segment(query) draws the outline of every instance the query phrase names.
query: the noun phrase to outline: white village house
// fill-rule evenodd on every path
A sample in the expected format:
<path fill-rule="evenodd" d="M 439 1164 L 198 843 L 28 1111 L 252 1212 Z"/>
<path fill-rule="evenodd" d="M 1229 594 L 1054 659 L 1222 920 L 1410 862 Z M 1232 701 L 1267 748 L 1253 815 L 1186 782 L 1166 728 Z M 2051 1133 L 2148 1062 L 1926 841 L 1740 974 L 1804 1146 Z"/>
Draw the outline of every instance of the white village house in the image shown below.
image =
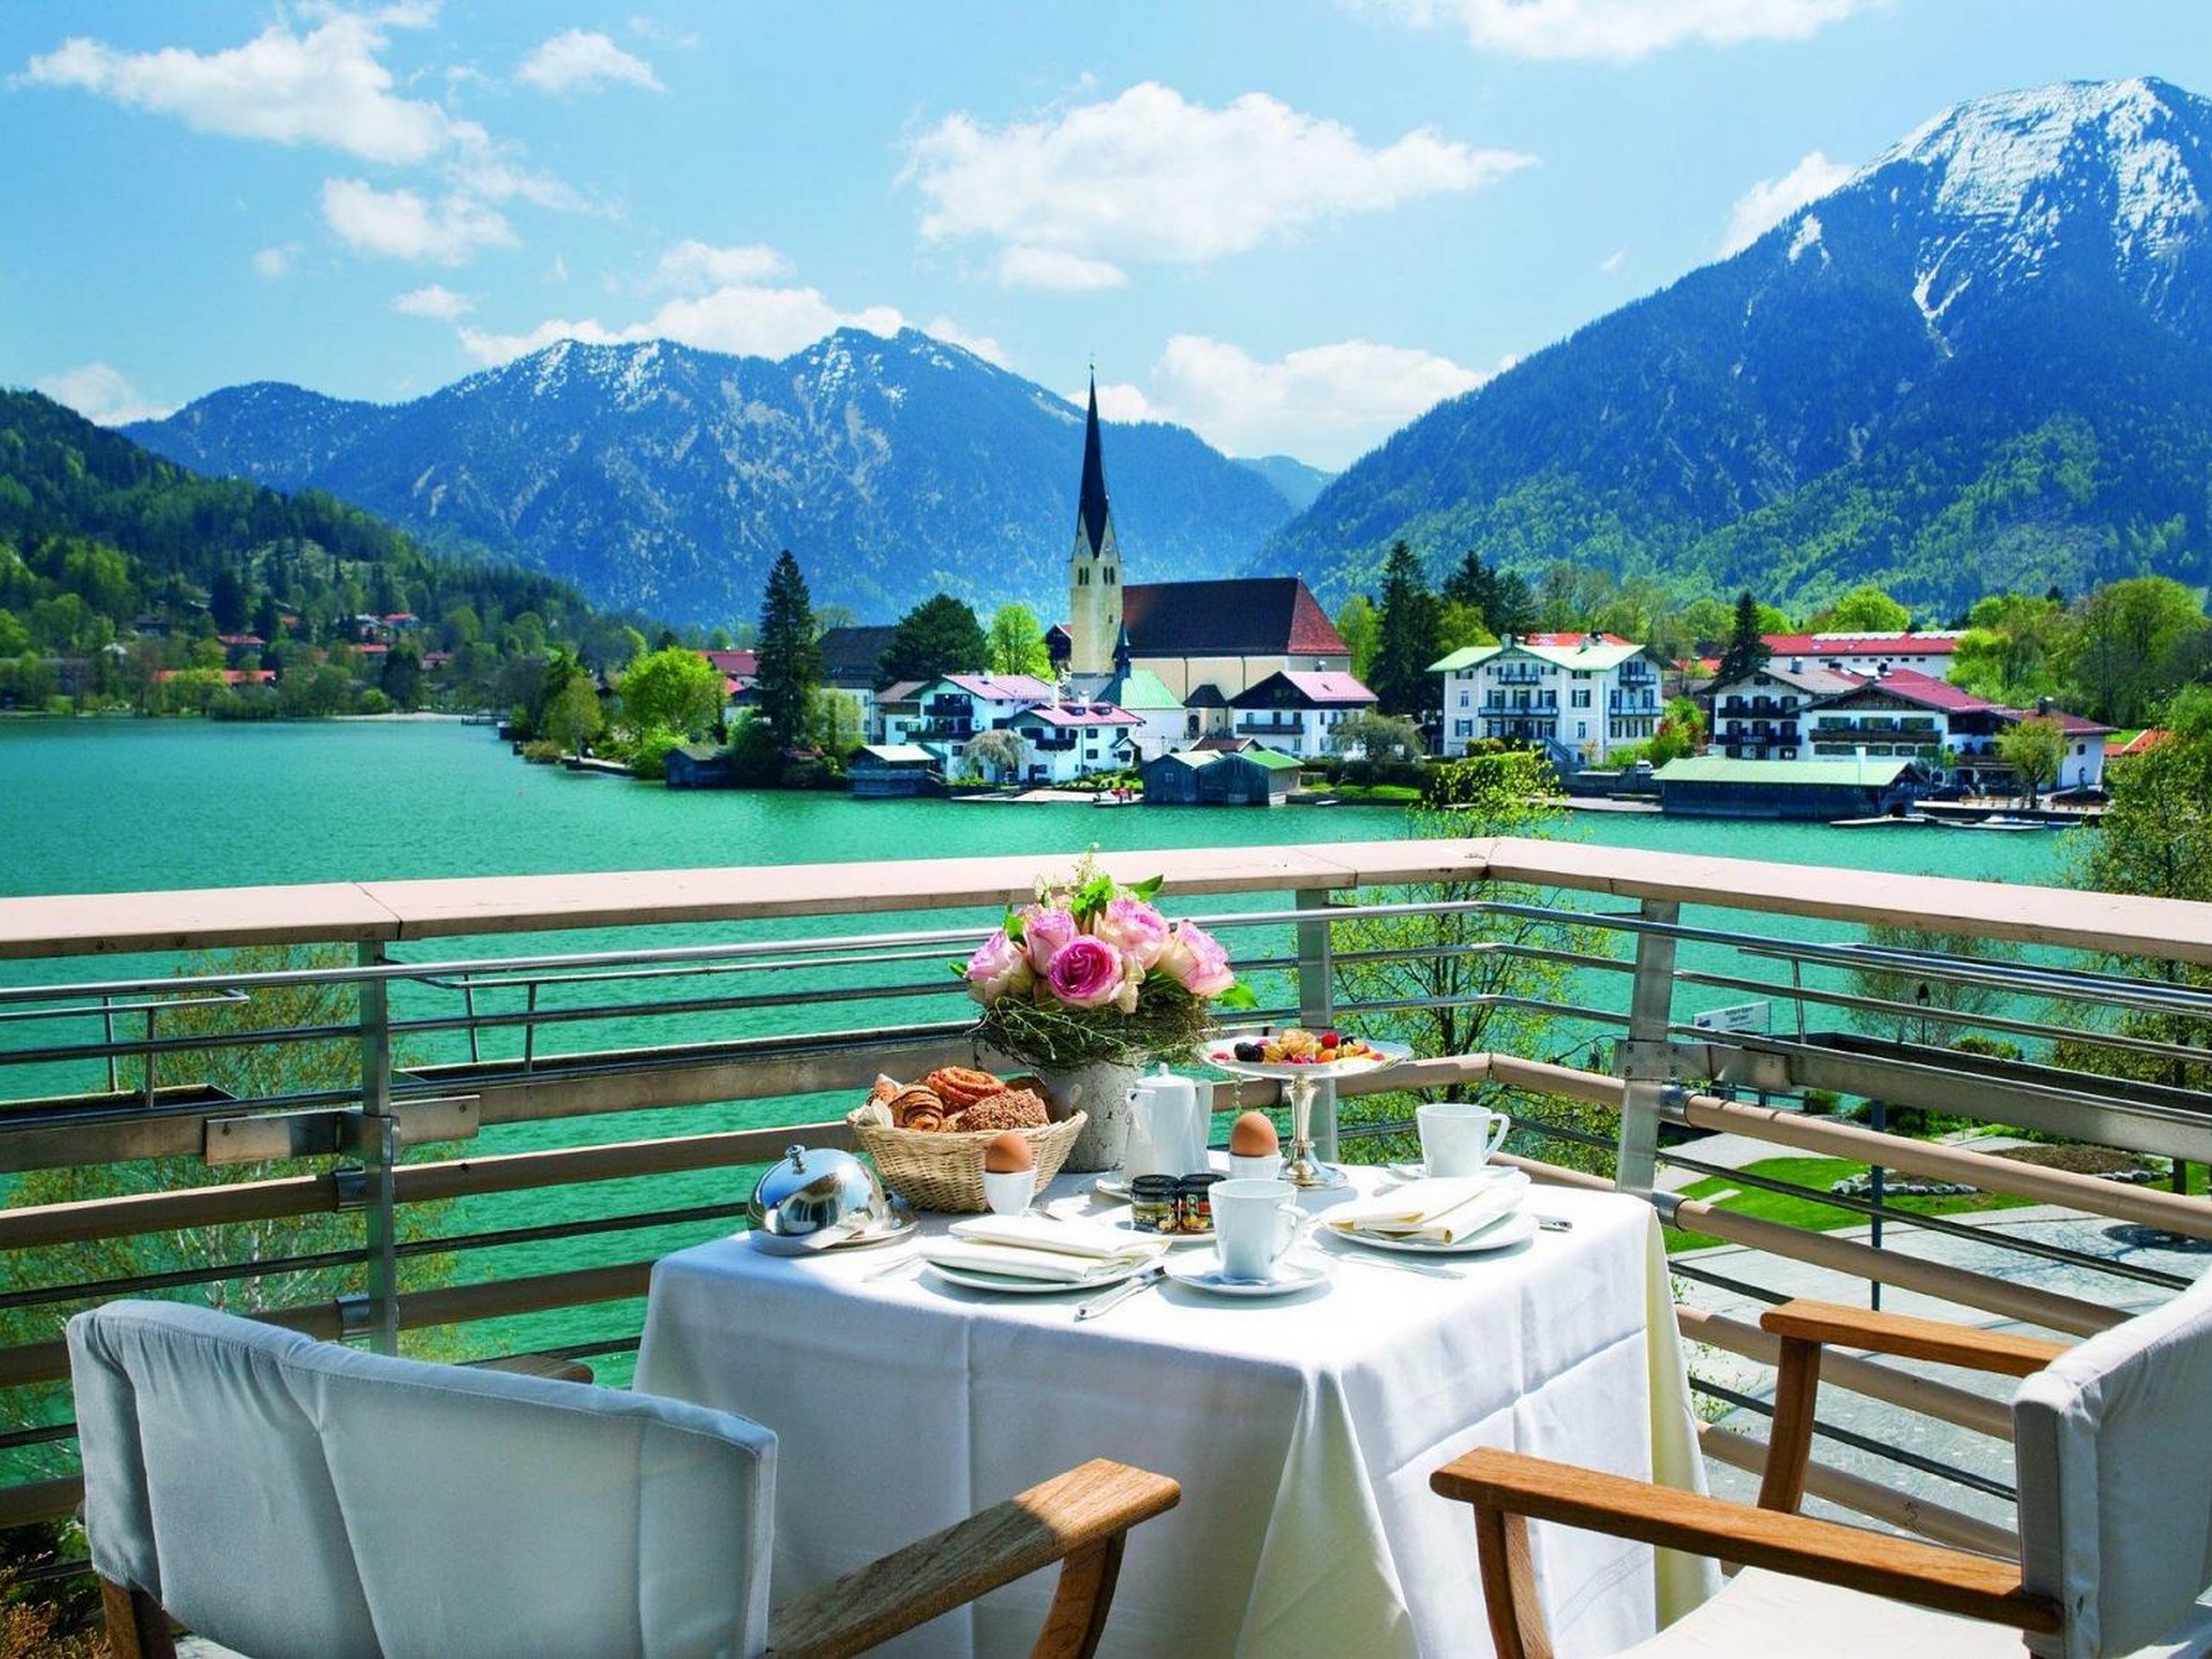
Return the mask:
<path fill-rule="evenodd" d="M 1463 757 L 1478 739 L 1497 739 L 1544 748 L 1562 765 L 1603 764 L 1615 749 L 1653 737 L 1662 714 L 1659 666 L 1642 645 L 1616 635 L 1566 632 L 1509 636 L 1498 645 L 1465 647 L 1431 664 L 1430 671 L 1442 676 L 1442 755 Z"/>

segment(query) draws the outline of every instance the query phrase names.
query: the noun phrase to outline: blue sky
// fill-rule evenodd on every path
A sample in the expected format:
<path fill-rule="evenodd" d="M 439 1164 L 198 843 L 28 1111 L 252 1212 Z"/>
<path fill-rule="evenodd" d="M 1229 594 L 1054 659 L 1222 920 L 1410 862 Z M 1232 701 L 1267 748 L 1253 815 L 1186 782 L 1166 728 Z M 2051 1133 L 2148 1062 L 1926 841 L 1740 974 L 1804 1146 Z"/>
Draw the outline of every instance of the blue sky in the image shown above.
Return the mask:
<path fill-rule="evenodd" d="M 1094 356 L 1109 415 L 1179 419 L 1231 454 L 1285 453 L 1338 468 L 1433 402 L 1707 261 L 1961 98 L 2054 80 L 2151 73 L 2212 92 L 2212 16 L 2199 0 L 1188 0 L 1178 3 L 958 4 L 841 0 L 536 0 L 530 5 L 12 0 L 0 12 L 0 384 L 39 386 L 104 421 L 165 410 L 223 385 L 274 378 L 378 402 L 411 397 L 558 336 L 675 339 L 782 357 L 839 325 L 923 327 L 1069 394 Z"/>

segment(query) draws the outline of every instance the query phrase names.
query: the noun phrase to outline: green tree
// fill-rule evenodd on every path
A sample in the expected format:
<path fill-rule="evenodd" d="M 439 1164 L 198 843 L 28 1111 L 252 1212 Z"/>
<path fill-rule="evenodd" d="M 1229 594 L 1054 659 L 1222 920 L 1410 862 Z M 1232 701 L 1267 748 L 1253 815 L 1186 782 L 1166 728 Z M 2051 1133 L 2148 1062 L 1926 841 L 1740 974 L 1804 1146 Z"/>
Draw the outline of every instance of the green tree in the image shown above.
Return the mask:
<path fill-rule="evenodd" d="M 861 703 L 854 693 L 832 686 L 823 686 L 817 690 L 808 727 L 810 745 L 826 755 L 841 758 L 848 756 L 865 740 Z"/>
<path fill-rule="evenodd" d="M 219 629 L 226 632 L 243 632 L 249 613 L 249 598 L 245 584 L 234 568 L 226 564 L 215 572 L 209 590 L 209 610 Z"/>
<path fill-rule="evenodd" d="M 1418 760 L 1425 753 L 1418 725 L 1409 718 L 1370 711 L 1351 715 L 1331 729 L 1328 734 L 1328 752 L 1338 756 L 1357 753 L 1372 762 Z"/>
<path fill-rule="evenodd" d="M 1001 781 L 1018 778 L 1028 762 L 1028 743 L 1018 734 L 1006 729 L 990 729 L 979 734 L 965 746 L 963 759 L 972 766 Z"/>
<path fill-rule="evenodd" d="M 1417 717 L 1435 705 L 1441 690 L 1429 666 L 1441 655 L 1438 648 L 1439 612 L 1437 596 L 1427 588 L 1418 558 L 1404 541 L 1395 543 L 1384 567 L 1378 626 L 1378 641 L 1369 683 L 1376 695 L 1382 712 Z"/>
<path fill-rule="evenodd" d="M 1701 652 L 1710 650 L 1717 652 L 1729 634 L 1734 616 L 1731 607 L 1719 599 L 1706 594 L 1692 601 L 1680 611 L 1678 618 L 1681 630 L 1689 645 Z"/>
<path fill-rule="evenodd" d="M 1480 613 L 1471 606 L 1448 597 L 1441 600 L 1438 607 L 1437 647 L 1440 653 L 1448 653 L 1467 646 L 1497 643 L 1486 626 Z"/>
<path fill-rule="evenodd" d="M 822 680 L 822 658 L 807 586 L 797 562 L 787 550 L 780 553 L 769 575 L 760 619 L 756 689 L 760 717 L 780 748 L 798 747 L 805 744 L 813 697 Z"/>
<path fill-rule="evenodd" d="M 2099 831 L 2074 838 L 2073 858 L 2065 875 L 2069 885 L 2094 891 L 2212 902 L 2212 688 L 2190 687 L 2177 696 L 2159 716 L 2170 735 L 2158 746 L 2111 770 L 2112 800 Z M 2199 1091 L 2212 1090 L 2212 1061 L 2125 1049 L 2069 1039 L 2054 1046 L 2053 1062 L 2069 1069 Z M 2124 1037 L 2212 1053 L 2212 1021 L 2189 1012 L 2137 1009 L 2115 1014 L 2113 1027 Z M 2149 975 L 2171 986 L 2212 991 L 2212 967 L 2114 955 L 2104 965 L 2131 975 Z M 2176 1165 L 2177 1190 L 2185 1172 Z"/>
<path fill-rule="evenodd" d="M 1492 626 L 1491 617 L 1498 606 L 1498 575 L 1483 560 L 1478 550 L 1470 547 L 1445 582 L 1440 593 L 1446 601 L 1469 607 L 1481 619 L 1484 627 Z"/>
<path fill-rule="evenodd" d="M 1732 683 L 1757 672 L 1769 659 L 1772 652 L 1764 641 L 1760 607 L 1748 589 L 1738 597 L 1729 638 L 1722 656 L 1716 678 L 1719 683 Z"/>
<path fill-rule="evenodd" d="M 939 592 L 900 618 L 879 665 L 879 685 L 905 681 L 927 681 L 949 673 L 979 671 L 989 662 L 989 645 L 972 609 L 963 602 Z"/>
<path fill-rule="evenodd" d="M 379 674 L 379 688 L 396 707 L 407 711 L 417 707 L 421 700 L 423 666 L 420 652 L 411 640 L 403 640 L 392 645 L 386 655 Z"/>
<path fill-rule="evenodd" d="M 2121 728 L 2143 725 L 2153 708 L 2205 667 L 2212 626 L 2192 590 L 2163 577 L 2140 577 L 2112 583 L 2087 595 L 2075 607 L 2057 666 L 2069 708 Z"/>
<path fill-rule="evenodd" d="M 546 711 L 541 728 L 543 735 L 568 752 L 580 754 L 585 745 L 599 734 L 604 723 L 601 704 L 588 676 L 581 674 L 568 680 Z"/>
<path fill-rule="evenodd" d="M 1360 896 L 1375 906 L 1408 902 L 1444 905 L 1480 900 L 1553 908 L 1549 920 L 1474 910 L 1382 915 L 1356 913 L 1333 928 L 1335 996 L 1340 1004 L 1378 1004 L 1390 1010 L 1362 1016 L 1367 1032 L 1408 1042 L 1419 1055 L 1452 1056 L 1497 1051 L 1539 1055 L 1560 1046 L 1554 1017 L 1528 1004 L 1567 1001 L 1573 970 L 1563 963 L 1527 952 L 1597 950 L 1595 931 L 1575 925 L 1554 893 L 1508 884 L 1463 881 L 1376 889 Z M 1549 837 L 1562 822 L 1557 810 L 1535 803 L 1557 791 L 1557 778 L 1540 755 L 1516 749 L 1481 754 L 1433 769 L 1435 794 L 1452 799 L 1451 810 L 1428 805 L 1406 814 L 1407 834 L 1417 838 Z M 1344 1121 L 1387 1122 L 1411 1116 L 1404 1096 L 1368 1096 L 1344 1104 Z M 1589 1112 L 1560 1102 L 1516 1102 L 1514 1113 L 1525 1128 L 1544 1114 L 1589 1128 Z M 1567 1161 L 1573 1150 L 1561 1142 L 1541 1154 Z M 1385 1150 L 1410 1154 L 1411 1146 Z"/>
<path fill-rule="evenodd" d="M 1879 632 L 1904 631 L 1911 626 L 1911 613 L 1879 587 L 1869 583 L 1853 589 L 1834 603 L 1808 618 L 1808 631 L 1841 632 Z"/>
<path fill-rule="evenodd" d="M 1916 963 L 1897 959 L 1897 953 L 1976 963 L 2019 961 L 2022 950 L 2014 943 L 1953 933 L 1909 924 L 1875 923 L 1866 928 L 1866 944 L 1872 948 L 1866 964 L 1851 969 L 1852 988 L 1857 995 L 1895 1005 L 1887 1009 L 1853 1009 L 1851 1020 L 1863 1029 L 1901 1041 L 1950 1046 L 1961 1028 L 1936 1015 L 1968 1016 L 2000 1011 L 2014 994 L 1992 983 L 1941 978 Z"/>
<path fill-rule="evenodd" d="M 2063 602 L 2055 597 L 2005 593 L 1985 596 L 1969 609 L 1967 629 L 1955 648 L 1948 678 L 1972 694 L 2009 706 L 2029 707 L 2044 696 L 2056 696 L 2061 691 L 2053 662 L 2070 625 Z"/>
<path fill-rule="evenodd" d="M 1348 645 L 1351 674 L 1364 683 L 1369 679 L 1379 642 L 1379 622 L 1373 602 L 1364 594 L 1356 594 L 1345 601 L 1333 620 L 1338 632 Z"/>
<path fill-rule="evenodd" d="M 1998 734 L 1996 741 L 1997 757 L 2016 774 L 2028 799 L 2032 803 L 2043 786 L 2056 779 L 2066 752 L 2067 739 L 2063 726 L 2055 716 L 2041 715 L 2016 721 Z"/>
<path fill-rule="evenodd" d="M 1496 574 L 1494 610 L 1486 613 L 1485 620 L 1491 630 L 1501 638 L 1510 635 L 1522 637 L 1535 631 L 1538 626 L 1537 601 L 1524 578 L 1516 570 L 1500 570 Z"/>
<path fill-rule="evenodd" d="M 1045 677 L 1051 673 L 1051 663 L 1043 628 L 1033 612 L 1017 602 L 1001 607 L 993 615 L 987 633 L 989 667 L 996 673 Z"/>
<path fill-rule="evenodd" d="M 1703 716 L 1694 699 L 1685 696 L 1671 699 L 1647 747 L 1645 757 L 1654 767 L 1664 766 L 1673 760 L 1694 756 L 1704 747 L 1707 735 Z"/>
<path fill-rule="evenodd" d="M 720 719 L 723 705 L 723 677 L 700 653 L 680 646 L 645 654 L 633 660 L 619 687 L 625 723 L 636 736 L 659 729 L 688 739 L 709 731 Z"/>

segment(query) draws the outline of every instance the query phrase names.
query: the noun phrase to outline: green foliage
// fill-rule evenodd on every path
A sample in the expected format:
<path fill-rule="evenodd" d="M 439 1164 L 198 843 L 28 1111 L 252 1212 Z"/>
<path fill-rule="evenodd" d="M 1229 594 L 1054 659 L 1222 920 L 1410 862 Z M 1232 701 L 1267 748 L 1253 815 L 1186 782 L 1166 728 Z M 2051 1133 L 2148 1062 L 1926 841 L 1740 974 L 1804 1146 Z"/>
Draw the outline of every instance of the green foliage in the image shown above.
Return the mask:
<path fill-rule="evenodd" d="M 1019 734 L 1010 730 L 991 729 L 978 734 L 965 746 L 964 760 L 1001 780 L 1018 778 L 1029 760 L 1028 743 Z"/>
<path fill-rule="evenodd" d="M 715 726 L 721 715 L 723 692 L 721 674 L 698 652 L 683 647 L 671 647 L 642 655 L 632 662 L 619 686 L 625 722 L 634 734 L 674 734 L 679 741 L 706 733 Z"/>
<path fill-rule="evenodd" d="M 1955 648 L 1948 678 L 1971 693 L 2009 707 L 2031 707 L 2043 696 L 2058 696 L 2061 690 L 2053 662 L 2070 626 L 2065 607 L 2056 597 L 2037 597 L 2007 592 L 1989 595 L 1976 601 L 1967 614 L 1967 629 Z"/>
<path fill-rule="evenodd" d="M 1996 737 L 1998 758 L 2012 769 L 2031 798 L 2044 785 L 2056 780 L 2065 755 L 2068 741 L 2063 725 L 2054 716 L 2037 716 L 2015 722 Z"/>
<path fill-rule="evenodd" d="M 1707 734 L 1702 714 L 1694 699 L 1685 696 L 1671 700 L 1643 755 L 1656 769 L 1675 760 L 1695 755 L 1704 747 Z"/>
<path fill-rule="evenodd" d="M 664 729 L 649 729 L 637 739 L 630 752 L 630 762 L 633 774 L 641 779 L 659 780 L 665 779 L 667 756 L 685 741 L 677 733 Z"/>
<path fill-rule="evenodd" d="M 1439 599 L 1427 587 L 1418 558 L 1403 541 L 1395 545 L 1384 569 L 1376 645 L 1369 685 L 1377 696 L 1381 710 L 1386 714 L 1417 716 L 1435 705 L 1440 688 L 1429 666 L 1439 659 Z"/>
<path fill-rule="evenodd" d="M 2113 582 L 2087 595 L 2072 611 L 2056 652 L 2056 666 L 2072 710 L 2121 728 L 2140 726 L 2172 690 L 2212 667 L 2212 626 L 2196 594 L 2175 582 L 2161 577 L 2141 577 Z"/>
<path fill-rule="evenodd" d="M 765 721 L 752 709 L 741 710 L 729 735 L 733 780 L 738 787 L 766 788 L 779 786 L 783 772 L 782 748 Z"/>
<path fill-rule="evenodd" d="M 1433 765 L 1428 770 L 1423 804 L 1429 809 L 1466 808 L 1468 816 L 1483 821 L 1548 825 L 1552 822 L 1550 812 L 1528 804 L 1535 798 L 1558 793 L 1558 777 L 1548 760 L 1535 751 L 1510 748 L 1494 742 L 1478 747 L 1462 760 Z M 1493 833 L 1523 833 L 1517 829 Z"/>
<path fill-rule="evenodd" d="M 928 681 L 950 673 L 978 671 L 989 663 L 989 645 L 972 609 L 967 604 L 940 592 L 905 614 L 897 624 L 879 666 L 879 686 L 906 681 Z"/>
<path fill-rule="evenodd" d="M 1852 989 L 1857 995 L 1898 1005 L 1891 1010 L 1853 1009 L 1851 1020 L 1862 1029 L 1900 1041 L 1961 1046 L 1957 1027 L 1929 1015 L 1953 1014 L 1967 1016 L 1999 1011 L 2012 994 L 1990 985 L 1944 978 L 1910 963 L 1870 957 L 1866 964 L 1851 969 Z M 2014 962 L 2021 958 L 2020 946 L 2009 941 L 1986 939 L 1907 924 L 1875 923 L 1866 928 L 1866 944 L 1876 951 L 1949 958 L 1969 963 Z"/>
<path fill-rule="evenodd" d="M 787 549 L 779 556 L 771 571 L 761 611 L 756 687 L 760 716 L 779 747 L 796 747 L 805 743 L 812 702 L 822 679 L 822 659 L 808 588 L 796 561 Z"/>
<path fill-rule="evenodd" d="M 1731 631 L 1716 676 L 1716 683 L 1732 683 L 1756 673 L 1770 658 L 1772 652 L 1761 636 L 1769 630 L 1764 626 L 1758 601 L 1745 589 L 1736 601 Z"/>
<path fill-rule="evenodd" d="M 1364 594 L 1356 594 L 1347 599 L 1334 618 L 1335 625 L 1349 648 L 1351 673 L 1365 683 L 1370 675 L 1380 639 L 1379 622 L 1373 602 Z"/>
<path fill-rule="evenodd" d="M 1878 586 L 1865 583 L 1808 618 L 1808 632 L 1898 632 L 1910 627 L 1912 620 L 1910 612 Z"/>
<path fill-rule="evenodd" d="M 996 673 L 1047 677 L 1051 671 L 1051 661 L 1042 626 L 1036 616 L 1025 606 L 1016 603 L 1001 606 L 992 616 L 987 637 L 989 667 Z"/>
<path fill-rule="evenodd" d="M 1420 731 L 1414 721 L 1406 717 L 1369 711 L 1351 715 L 1331 729 L 1327 737 L 1329 753 L 1338 757 L 1358 751 L 1369 762 L 1418 760 L 1425 753 Z"/>
<path fill-rule="evenodd" d="M 588 677 L 581 674 L 569 679 L 547 709 L 543 722 L 543 734 L 561 749 L 576 754 L 603 729 L 603 715 L 600 702 Z"/>

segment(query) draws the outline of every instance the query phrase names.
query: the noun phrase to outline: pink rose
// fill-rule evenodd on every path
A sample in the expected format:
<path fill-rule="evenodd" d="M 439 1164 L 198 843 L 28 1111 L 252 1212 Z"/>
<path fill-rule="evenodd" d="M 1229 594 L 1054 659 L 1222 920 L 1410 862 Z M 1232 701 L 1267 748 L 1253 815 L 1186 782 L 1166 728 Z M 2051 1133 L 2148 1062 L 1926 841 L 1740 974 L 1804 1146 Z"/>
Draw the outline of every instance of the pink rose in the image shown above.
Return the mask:
<path fill-rule="evenodd" d="M 1079 931 L 1071 912 L 1063 908 L 1032 904 L 1019 913 L 1023 931 L 1023 941 L 1031 965 L 1038 974 L 1047 973 L 1058 954 L 1078 936 Z"/>
<path fill-rule="evenodd" d="M 973 953 L 965 970 L 970 994 L 976 1000 L 988 1006 L 1008 993 L 1018 994 L 1029 990 L 1035 978 L 1030 962 L 1021 946 L 1012 941 L 1003 928 L 997 930 Z"/>
<path fill-rule="evenodd" d="M 1167 949 L 1160 959 L 1160 967 L 1195 997 L 1213 997 L 1229 990 L 1236 983 L 1226 951 L 1215 938 L 1187 920 L 1176 922 Z"/>
<path fill-rule="evenodd" d="M 1141 900 L 1124 897 L 1112 899 L 1092 927 L 1093 934 L 1116 947 L 1134 968 L 1139 979 L 1158 962 L 1168 945 L 1167 925 L 1157 909 Z"/>
<path fill-rule="evenodd" d="M 1121 954 L 1103 941 L 1089 936 L 1078 936 L 1056 952 L 1046 976 L 1053 996 L 1071 1007 L 1097 1007 L 1118 1001 L 1126 977 Z"/>

